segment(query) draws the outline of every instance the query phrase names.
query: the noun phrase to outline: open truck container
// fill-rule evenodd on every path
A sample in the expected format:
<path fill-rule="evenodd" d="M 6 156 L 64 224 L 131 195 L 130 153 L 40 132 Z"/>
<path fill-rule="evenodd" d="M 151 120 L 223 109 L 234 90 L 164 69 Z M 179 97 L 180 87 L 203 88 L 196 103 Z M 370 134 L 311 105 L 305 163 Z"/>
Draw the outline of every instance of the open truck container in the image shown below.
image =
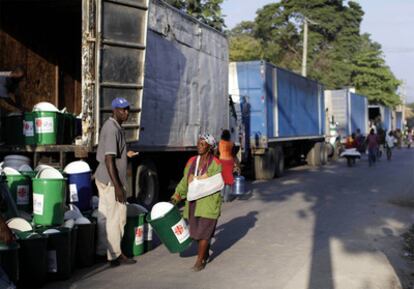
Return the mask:
<path fill-rule="evenodd" d="M 362 134 L 366 135 L 368 132 L 368 100 L 365 96 L 357 94 L 348 89 L 343 89 L 339 90 L 325 90 L 325 108 L 329 121 L 333 121 L 336 125 L 338 134 L 344 138 L 356 132 L 357 129 L 360 129 Z"/>
<path fill-rule="evenodd" d="M 269 179 L 283 174 L 285 159 L 300 159 L 304 156 L 313 164 L 318 164 L 326 162 L 327 149 L 324 144 L 325 118 L 324 109 L 323 86 L 317 82 L 263 61 L 230 63 L 229 74 L 229 92 L 236 104 L 240 106 L 239 110 L 243 112 L 244 131 L 239 134 L 248 138 L 243 149 L 248 152 L 253 158 L 255 177 L 259 179 Z"/>
<path fill-rule="evenodd" d="M 73 145 L 5 147 L 1 148 L 4 153 L 18 152 L 33 155 L 35 166 L 39 159 L 57 153 L 61 167 L 75 157 L 89 158 L 92 163 L 99 138 L 99 129 L 111 113 L 111 100 L 120 96 L 129 100 L 131 104 L 130 118 L 124 126 L 127 139 L 132 149 L 141 152 L 140 157 L 132 162 L 130 168 L 130 192 L 148 207 L 157 202 L 160 182 L 168 185 L 172 174 L 180 175 L 188 155 L 194 153 L 199 135 L 205 131 L 219 137 L 223 128 L 228 128 L 229 122 L 228 95 L 228 43 L 225 36 L 161 1 L 156 0 L 1 0 L 0 5 L 0 69 L 9 69 L 21 64 L 26 71 L 26 77 L 20 88 L 24 106 L 29 108 L 41 101 L 48 101 L 60 108 L 66 107 L 69 111 L 82 117 L 82 134 Z"/>
<path fill-rule="evenodd" d="M 370 122 L 375 123 L 378 129 L 379 126 L 380 127 L 386 131 L 393 130 L 392 109 L 388 107 L 381 105 L 370 105 L 368 106 L 369 112 L 369 118 Z"/>

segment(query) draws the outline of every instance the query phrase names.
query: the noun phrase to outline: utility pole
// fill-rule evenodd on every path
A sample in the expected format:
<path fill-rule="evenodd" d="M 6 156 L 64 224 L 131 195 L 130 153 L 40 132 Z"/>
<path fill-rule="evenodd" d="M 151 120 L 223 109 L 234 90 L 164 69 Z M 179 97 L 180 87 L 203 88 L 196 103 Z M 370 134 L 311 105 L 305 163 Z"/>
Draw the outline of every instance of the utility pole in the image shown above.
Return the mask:
<path fill-rule="evenodd" d="M 318 23 L 306 17 L 303 17 L 303 27 L 304 25 L 303 32 L 304 33 L 303 40 L 303 48 L 302 67 L 302 76 L 306 77 L 307 75 L 307 64 L 308 44 L 308 28 L 309 24 L 314 25 L 318 25 Z"/>
<path fill-rule="evenodd" d="M 307 57 L 308 33 L 308 20 L 305 16 L 303 20 L 304 29 L 304 33 L 303 48 L 302 67 L 302 76 L 306 77 L 307 75 Z"/>

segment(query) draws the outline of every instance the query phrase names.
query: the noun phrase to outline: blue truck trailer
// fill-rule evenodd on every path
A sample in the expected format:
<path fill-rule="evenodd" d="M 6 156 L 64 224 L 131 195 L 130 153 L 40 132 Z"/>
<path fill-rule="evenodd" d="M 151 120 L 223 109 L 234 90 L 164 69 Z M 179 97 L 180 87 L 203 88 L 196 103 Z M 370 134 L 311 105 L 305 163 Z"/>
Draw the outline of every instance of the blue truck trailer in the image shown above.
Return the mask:
<path fill-rule="evenodd" d="M 298 159 L 305 157 L 310 164 L 316 165 L 325 163 L 327 159 L 327 149 L 324 143 L 325 123 L 323 86 L 317 82 L 273 65 L 264 61 L 252 61 L 248 62 L 238 62 L 230 63 L 229 74 L 229 91 L 234 102 L 240 106 L 244 131 L 239 134 L 244 138 L 241 142 L 246 145 L 242 149 L 246 157 L 251 156 L 256 179 L 270 179 L 283 173 L 286 159 Z"/>
<path fill-rule="evenodd" d="M 368 100 L 365 96 L 354 93 L 352 89 L 343 89 L 339 90 L 325 90 L 325 109 L 328 121 L 335 124 L 338 135 L 344 138 L 356 132 L 357 129 L 360 129 L 361 133 L 365 135 L 368 133 Z"/>
<path fill-rule="evenodd" d="M 21 88 L 24 104 L 28 108 L 41 101 L 51 102 L 60 109 L 64 107 L 82 119 L 81 135 L 72 144 L 43 146 L 4 146 L 0 148 L 3 153 L 20 152 L 33 157 L 33 165 L 37 165 L 40 160 L 62 166 L 76 158 L 85 158 L 94 167 L 95 154 L 102 124 L 111 114 L 111 100 L 119 96 L 127 98 L 131 102 L 130 118 L 124 126 L 129 147 L 141 154 L 129 163 L 129 193 L 148 208 L 160 198 L 169 198 L 167 193 L 180 178 L 188 157 L 195 154 L 199 134 L 206 132 L 218 137 L 223 129 L 229 127 L 228 86 L 228 42 L 225 35 L 200 22 L 160 0 L 55 0 L 43 1 L 21 0 L 0 0 L 0 68 L 11 68 L 21 65 L 27 70 L 25 86 Z"/>
<path fill-rule="evenodd" d="M 404 126 L 403 116 L 403 112 L 401 111 L 396 111 L 395 113 L 395 117 L 396 121 L 394 122 L 396 122 L 395 129 L 398 129 L 403 130 Z"/>

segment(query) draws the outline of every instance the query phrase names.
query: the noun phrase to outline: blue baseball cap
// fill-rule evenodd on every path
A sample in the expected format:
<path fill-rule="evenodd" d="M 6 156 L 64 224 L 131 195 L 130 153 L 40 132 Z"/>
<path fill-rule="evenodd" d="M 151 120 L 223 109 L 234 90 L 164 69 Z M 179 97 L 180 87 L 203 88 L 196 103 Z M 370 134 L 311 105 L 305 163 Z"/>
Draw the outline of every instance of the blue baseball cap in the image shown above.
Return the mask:
<path fill-rule="evenodd" d="M 118 98 L 113 99 L 112 104 L 112 109 L 121 108 L 126 108 L 130 106 L 129 102 L 124 98 L 120 97 L 116 97 Z"/>

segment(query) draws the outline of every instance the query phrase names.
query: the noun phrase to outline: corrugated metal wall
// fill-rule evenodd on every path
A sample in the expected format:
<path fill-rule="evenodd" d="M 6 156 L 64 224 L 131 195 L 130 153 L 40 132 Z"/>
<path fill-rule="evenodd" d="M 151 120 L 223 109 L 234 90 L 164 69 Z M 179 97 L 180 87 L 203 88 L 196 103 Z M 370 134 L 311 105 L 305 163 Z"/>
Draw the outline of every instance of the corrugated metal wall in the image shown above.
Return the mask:
<path fill-rule="evenodd" d="M 294 73 L 278 68 L 277 69 L 277 92 L 279 128 L 279 133 L 278 137 L 321 136 L 322 119 L 320 118 L 321 114 L 321 103 L 323 98 L 320 91 L 318 83 Z"/>
<path fill-rule="evenodd" d="M 350 133 L 356 132 L 357 129 L 360 129 L 362 134 L 366 134 L 367 132 L 368 117 L 367 112 L 368 114 L 367 105 L 367 100 L 365 96 L 360 95 L 352 93 L 350 93 L 351 103 L 351 120 L 350 118 L 351 124 L 351 129 Z"/>

